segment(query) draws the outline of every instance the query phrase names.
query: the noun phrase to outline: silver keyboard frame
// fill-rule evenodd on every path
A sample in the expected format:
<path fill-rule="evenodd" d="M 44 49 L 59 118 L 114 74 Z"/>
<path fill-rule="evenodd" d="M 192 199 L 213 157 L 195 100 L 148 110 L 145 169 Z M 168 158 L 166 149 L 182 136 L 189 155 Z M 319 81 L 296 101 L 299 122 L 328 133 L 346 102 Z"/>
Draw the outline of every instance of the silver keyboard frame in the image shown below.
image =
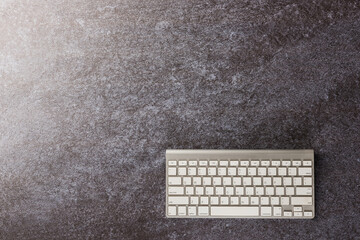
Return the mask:
<path fill-rule="evenodd" d="M 166 152 L 166 215 L 167 218 L 238 218 L 261 219 L 313 219 L 315 216 L 315 187 L 314 150 L 310 149 L 298 150 L 266 150 L 262 149 L 256 150 L 203 150 L 175 149 L 168 149 Z M 240 160 L 241 159 L 289 159 L 311 159 L 312 163 L 312 203 L 311 208 L 314 215 L 310 217 L 304 216 L 296 217 L 298 216 L 269 216 L 250 216 L 252 217 L 244 216 L 205 216 L 178 216 L 168 215 L 168 162 L 171 160 L 186 160 L 201 160 L 222 159 L 227 160 L 236 159 Z"/>

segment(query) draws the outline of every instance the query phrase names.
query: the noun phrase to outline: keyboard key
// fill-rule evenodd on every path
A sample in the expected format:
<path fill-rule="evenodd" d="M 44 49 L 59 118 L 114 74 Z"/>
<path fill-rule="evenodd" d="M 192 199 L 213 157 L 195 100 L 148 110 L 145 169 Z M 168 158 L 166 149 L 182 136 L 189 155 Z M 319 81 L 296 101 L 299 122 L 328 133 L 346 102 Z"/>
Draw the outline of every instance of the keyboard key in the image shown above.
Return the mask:
<path fill-rule="evenodd" d="M 301 161 L 299 160 L 295 160 L 292 162 L 292 166 L 301 166 Z"/>
<path fill-rule="evenodd" d="M 259 205 L 259 197 L 251 197 L 250 200 L 250 205 Z"/>
<path fill-rule="evenodd" d="M 224 195 L 224 187 L 216 187 L 215 190 L 215 194 L 218 195 Z"/>
<path fill-rule="evenodd" d="M 305 211 L 304 214 L 304 216 L 308 217 L 312 217 L 313 215 L 314 214 L 310 211 Z"/>
<path fill-rule="evenodd" d="M 177 206 L 169 206 L 168 209 L 168 215 L 171 216 L 175 216 L 177 214 L 176 207 Z"/>
<path fill-rule="evenodd" d="M 274 205 L 279 205 L 280 204 L 280 200 L 279 197 L 271 197 L 271 204 Z"/>
<path fill-rule="evenodd" d="M 201 177 L 193 177 L 193 185 L 201 185 Z"/>
<path fill-rule="evenodd" d="M 218 170 L 218 175 L 222 176 L 227 175 L 227 169 L 225 168 L 219 167 Z"/>
<path fill-rule="evenodd" d="M 186 212 L 186 207 L 184 206 L 179 206 L 178 209 L 178 214 L 179 216 L 183 216 L 187 215 Z"/>
<path fill-rule="evenodd" d="M 244 160 L 240 161 L 240 166 L 249 166 L 249 161 L 245 161 Z"/>
<path fill-rule="evenodd" d="M 270 204 L 270 200 L 269 197 L 261 197 L 261 205 L 269 205 Z"/>
<path fill-rule="evenodd" d="M 187 169 L 183 167 L 179 167 L 181 168 L 178 168 L 178 175 L 183 176 L 187 175 Z"/>
<path fill-rule="evenodd" d="M 312 168 L 301 168 L 301 167 L 297 170 L 299 171 L 299 175 L 302 176 L 311 176 L 312 174 Z"/>
<path fill-rule="evenodd" d="M 302 185 L 302 178 L 300 177 L 294 177 L 293 180 L 295 186 Z"/>
<path fill-rule="evenodd" d="M 276 168 L 268 168 L 268 174 L 269 176 L 273 176 L 276 175 L 276 171 L 277 173 Z"/>
<path fill-rule="evenodd" d="M 271 164 L 273 166 L 280 166 L 280 161 L 278 160 L 276 161 L 272 161 Z"/>
<path fill-rule="evenodd" d="M 220 205 L 229 205 L 229 197 L 220 197 Z"/>
<path fill-rule="evenodd" d="M 220 161 L 220 166 L 228 166 L 228 161 Z"/>
<path fill-rule="evenodd" d="M 233 205 L 239 205 L 239 197 L 231 197 L 230 200 L 230 204 Z"/>
<path fill-rule="evenodd" d="M 224 177 L 223 180 L 223 185 L 226 186 L 232 185 L 231 177 Z"/>
<path fill-rule="evenodd" d="M 281 205 L 290 205 L 290 201 L 289 197 L 281 197 Z"/>
<path fill-rule="evenodd" d="M 198 162 L 193 160 L 191 161 L 189 161 L 189 166 L 197 166 L 197 164 Z"/>
<path fill-rule="evenodd" d="M 205 190 L 205 194 L 208 195 L 214 195 L 214 187 L 206 187 Z"/>
<path fill-rule="evenodd" d="M 218 161 L 217 161 L 211 160 L 213 161 L 209 161 L 209 165 L 212 166 L 217 166 L 218 165 Z"/>
<path fill-rule="evenodd" d="M 181 160 L 183 161 L 179 161 L 179 166 L 186 166 L 187 165 L 187 161 Z"/>
<path fill-rule="evenodd" d="M 198 195 L 203 195 L 204 193 L 204 187 L 196 187 L 195 190 L 195 194 Z"/>
<path fill-rule="evenodd" d="M 216 175 L 217 171 L 216 172 L 216 168 L 208 168 L 208 175 L 212 176 Z"/>
<path fill-rule="evenodd" d="M 210 200 L 211 205 L 218 205 L 219 203 L 219 197 L 211 197 Z"/>
<path fill-rule="evenodd" d="M 283 180 L 283 184 L 286 186 L 291 186 L 292 184 L 292 178 L 290 177 L 284 177 Z"/>
<path fill-rule="evenodd" d="M 256 168 L 248 168 L 248 175 L 252 176 L 256 175 L 257 171 L 256 172 Z"/>
<path fill-rule="evenodd" d="M 293 211 L 298 212 L 302 212 L 302 207 L 295 207 L 294 206 Z"/>
<path fill-rule="evenodd" d="M 222 182 L 220 177 L 214 177 L 213 180 L 213 185 L 215 186 L 222 185 Z"/>
<path fill-rule="evenodd" d="M 282 216 L 282 208 L 280 207 L 273 207 L 273 215 L 276 216 Z"/>
<path fill-rule="evenodd" d="M 168 165 L 171 166 L 176 166 L 177 162 L 174 160 L 170 160 L 169 162 L 168 160 Z"/>
<path fill-rule="evenodd" d="M 234 195 L 234 187 L 226 187 L 225 190 L 225 194 L 228 195 Z"/>
<path fill-rule="evenodd" d="M 240 197 L 240 201 L 241 205 L 249 205 L 249 197 Z"/>
<path fill-rule="evenodd" d="M 256 187 L 255 190 L 256 195 L 264 195 L 264 187 Z"/>
<path fill-rule="evenodd" d="M 269 196 L 274 195 L 274 187 L 266 187 L 266 195 L 271 195 Z"/>
<path fill-rule="evenodd" d="M 251 217 L 254 216 L 259 216 L 259 207 L 241 207 L 229 206 L 225 206 L 223 207 L 211 207 L 211 215 L 214 216 L 245 216 Z"/>
<path fill-rule="evenodd" d="M 294 212 L 294 216 L 299 217 L 303 216 L 302 215 L 302 212 Z"/>
<path fill-rule="evenodd" d="M 294 195 L 295 194 L 295 190 L 294 187 L 286 187 L 285 191 L 286 189 L 286 195 Z"/>
<path fill-rule="evenodd" d="M 276 187 L 276 195 L 280 195 L 278 196 L 283 195 L 284 195 L 284 187 Z"/>
<path fill-rule="evenodd" d="M 169 177 L 168 180 L 169 185 L 181 185 L 181 177 Z"/>
<path fill-rule="evenodd" d="M 294 205 L 312 205 L 312 197 L 291 197 L 291 204 Z"/>
<path fill-rule="evenodd" d="M 253 177 L 253 184 L 254 186 L 258 186 L 262 185 L 261 182 L 262 184 L 261 177 Z"/>
<path fill-rule="evenodd" d="M 184 195 L 184 187 L 168 187 L 169 195 Z"/>
<path fill-rule="evenodd" d="M 290 167 L 289 169 L 288 167 L 288 175 L 293 176 L 297 175 L 297 171 L 296 168 L 294 168 Z"/>
<path fill-rule="evenodd" d="M 244 187 L 235 187 L 235 194 L 238 195 L 244 195 Z"/>
<path fill-rule="evenodd" d="M 199 203 L 199 197 L 191 197 L 190 199 L 190 203 L 193 205 L 198 205 Z"/>
<path fill-rule="evenodd" d="M 291 166 L 291 164 L 290 160 L 283 160 L 282 162 L 282 166 Z"/>
<path fill-rule="evenodd" d="M 243 177 L 243 185 L 247 186 L 248 185 L 252 185 L 252 182 L 251 177 Z"/>
<path fill-rule="evenodd" d="M 304 160 L 303 162 L 303 166 L 312 166 L 312 161 L 310 160 Z"/>
<path fill-rule="evenodd" d="M 208 216 L 209 214 L 209 207 L 201 206 L 202 207 L 198 207 L 198 215 L 201 216 Z"/>
<path fill-rule="evenodd" d="M 236 171 L 237 173 L 236 168 L 228 168 L 228 175 L 232 176 L 236 175 Z"/>
<path fill-rule="evenodd" d="M 202 176 L 207 174 L 207 169 L 202 167 L 198 168 L 198 173 L 201 177 Z"/>
<path fill-rule="evenodd" d="M 176 168 L 168 168 L 168 175 L 171 176 L 176 175 Z"/>
<path fill-rule="evenodd" d="M 261 166 L 270 166 L 270 161 L 268 160 L 262 160 L 261 162 Z"/>
<path fill-rule="evenodd" d="M 194 174 L 195 176 L 197 172 L 195 167 L 189 167 L 188 170 L 188 175 L 193 176 Z"/>
<path fill-rule="evenodd" d="M 312 184 L 312 178 L 310 177 L 304 177 L 304 185 L 307 186 L 311 186 Z"/>
<path fill-rule="evenodd" d="M 200 167 L 201 166 L 207 166 L 208 165 L 208 161 L 202 160 L 199 162 Z"/>
<path fill-rule="evenodd" d="M 183 177 L 183 185 L 188 186 L 188 185 L 192 185 L 192 182 L 191 177 Z"/>
<path fill-rule="evenodd" d="M 200 197 L 200 204 L 203 205 L 208 205 L 209 203 L 209 198 L 207 197 Z"/>
<path fill-rule="evenodd" d="M 233 185 L 236 186 L 241 185 L 241 178 L 239 177 L 234 177 L 233 180 Z"/>
<path fill-rule="evenodd" d="M 203 185 L 206 186 L 212 185 L 211 178 L 212 177 L 203 177 Z"/>
<path fill-rule="evenodd" d="M 278 168 L 278 175 L 283 176 L 287 175 L 287 169 L 285 168 Z"/>
<path fill-rule="evenodd" d="M 196 216 L 197 215 L 196 211 L 196 207 L 190 206 L 188 208 L 188 215 L 191 216 Z"/>
<path fill-rule="evenodd" d="M 239 166 L 239 161 L 233 161 L 235 160 L 231 161 L 230 162 L 230 166 Z"/>
<path fill-rule="evenodd" d="M 187 194 L 185 195 L 193 195 L 194 193 L 194 187 L 186 187 L 185 193 Z"/>
<path fill-rule="evenodd" d="M 189 203 L 189 199 L 188 197 L 178 196 L 176 197 L 168 197 L 168 203 L 171 205 L 177 205 L 177 204 L 181 205 L 185 205 Z"/>
<path fill-rule="evenodd" d="M 301 195 L 299 196 L 304 195 L 312 195 L 312 187 L 297 187 L 296 190 L 296 195 Z"/>
<path fill-rule="evenodd" d="M 254 195 L 254 187 L 246 187 L 245 190 L 246 195 Z"/>
<path fill-rule="evenodd" d="M 258 161 L 251 161 L 250 164 L 252 166 L 259 166 L 260 164 L 260 162 Z"/>
<path fill-rule="evenodd" d="M 280 177 L 274 177 L 273 180 L 273 184 L 274 186 L 278 186 L 282 185 L 282 178 Z"/>
<path fill-rule="evenodd" d="M 292 216 L 292 212 L 290 211 L 284 211 L 284 215 L 285 217 L 289 217 Z"/>
<path fill-rule="evenodd" d="M 267 173 L 266 168 L 260 168 L 262 167 L 258 168 L 258 175 L 263 176 L 265 176 Z"/>
<path fill-rule="evenodd" d="M 242 176 L 246 176 L 247 174 L 247 169 L 245 168 L 238 168 L 238 175 Z"/>
<path fill-rule="evenodd" d="M 261 216 L 271 216 L 271 207 L 261 207 Z"/>
<path fill-rule="evenodd" d="M 272 185 L 272 181 L 270 177 L 264 177 L 263 180 L 263 184 L 264 186 L 271 185 Z"/>

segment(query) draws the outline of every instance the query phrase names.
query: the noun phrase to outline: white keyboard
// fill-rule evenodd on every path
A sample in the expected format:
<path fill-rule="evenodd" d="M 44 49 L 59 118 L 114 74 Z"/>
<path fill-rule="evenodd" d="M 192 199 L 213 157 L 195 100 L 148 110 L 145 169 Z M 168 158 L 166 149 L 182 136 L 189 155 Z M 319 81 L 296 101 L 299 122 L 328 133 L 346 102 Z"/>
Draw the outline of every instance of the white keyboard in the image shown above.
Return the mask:
<path fill-rule="evenodd" d="M 308 219 L 314 218 L 315 213 L 314 182 L 314 155 L 313 150 L 166 150 L 166 215 L 170 218 L 277 218 Z"/>

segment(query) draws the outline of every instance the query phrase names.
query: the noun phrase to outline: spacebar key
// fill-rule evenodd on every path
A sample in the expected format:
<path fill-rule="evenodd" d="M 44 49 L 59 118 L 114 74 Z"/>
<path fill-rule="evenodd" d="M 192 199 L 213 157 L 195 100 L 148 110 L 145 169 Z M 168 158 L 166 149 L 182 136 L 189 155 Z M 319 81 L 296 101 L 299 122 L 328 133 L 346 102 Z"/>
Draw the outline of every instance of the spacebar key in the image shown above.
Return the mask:
<path fill-rule="evenodd" d="M 223 207 L 211 207 L 211 216 L 235 216 L 233 217 L 240 216 L 259 216 L 259 207 L 229 207 L 225 206 Z"/>

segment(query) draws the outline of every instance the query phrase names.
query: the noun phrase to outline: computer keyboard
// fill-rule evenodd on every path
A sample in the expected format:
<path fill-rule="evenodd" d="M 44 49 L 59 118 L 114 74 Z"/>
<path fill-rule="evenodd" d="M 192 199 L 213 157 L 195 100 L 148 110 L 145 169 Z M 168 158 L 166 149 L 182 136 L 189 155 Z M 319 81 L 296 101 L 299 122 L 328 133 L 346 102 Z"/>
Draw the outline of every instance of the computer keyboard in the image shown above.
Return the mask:
<path fill-rule="evenodd" d="M 170 218 L 276 218 L 309 219 L 314 218 L 315 214 L 314 175 L 314 155 L 313 150 L 166 150 L 166 215 Z"/>

